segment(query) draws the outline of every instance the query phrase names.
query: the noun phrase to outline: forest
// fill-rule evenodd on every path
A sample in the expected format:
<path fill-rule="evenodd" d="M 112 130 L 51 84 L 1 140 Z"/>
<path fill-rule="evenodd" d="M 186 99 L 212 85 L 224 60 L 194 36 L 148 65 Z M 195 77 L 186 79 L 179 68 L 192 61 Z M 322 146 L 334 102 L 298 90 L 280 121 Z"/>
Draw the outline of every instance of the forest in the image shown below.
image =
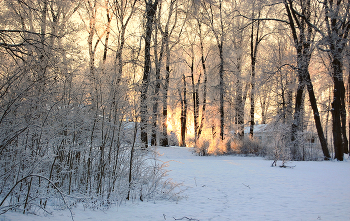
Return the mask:
<path fill-rule="evenodd" d="M 26 213 L 38 208 L 44 210 L 54 196 L 64 207 L 80 201 L 91 207 L 103 207 L 115 202 L 161 198 L 173 190 L 176 184 L 164 179 L 166 165 L 159 160 L 152 146 L 170 146 L 193 147 L 198 156 L 236 154 L 260 156 L 275 160 L 294 161 L 326 160 L 343 161 L 349 152 L 350 67 L 350 0 L 188 0 L 0 0 L 0 29 L 0 215 L 14 209 Z"/>

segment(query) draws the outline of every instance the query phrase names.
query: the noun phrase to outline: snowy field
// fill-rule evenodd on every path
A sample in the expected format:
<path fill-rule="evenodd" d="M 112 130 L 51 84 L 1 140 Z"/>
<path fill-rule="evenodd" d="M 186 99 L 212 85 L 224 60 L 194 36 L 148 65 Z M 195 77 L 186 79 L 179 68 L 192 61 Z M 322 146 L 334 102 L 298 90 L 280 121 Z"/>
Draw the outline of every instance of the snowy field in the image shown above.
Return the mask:
<path fill-rule="evenodd" d="M 291 162 L 287 165 L 296 166 L 292 168 L 271 167 L 271 161 L 260 158 L 229 156 L 220 156 L 200 157 L 192 154 L 188 148 L 173 147 L 169 148 L 157 148 L 162 155 L 160 160 L 169 161 L 168 178 L 172 178 L 174 182 L 183 183 L 181 188 L 185 190 L 178 201 L 125 202 L 119 207 L 113 207 L 106 211 L 100 211 L 84 210 L 82 204 L 72 210 L 76 221 L 88 220 L 99 221 L 139 221 L 188 220 L 214 220 L 218 221 L 231 220 L 304 220 L 350 221 L 350 159 L 343 162 Z M 26 215 L 10 212 L 0 216 L 0 221 L 15 221 L 19 220 L 34 221 L 41 221 L 45 220 L 56 221 L 71 220 L 69 210 L 55 210 L 52 216 L 44 216 Z"/>

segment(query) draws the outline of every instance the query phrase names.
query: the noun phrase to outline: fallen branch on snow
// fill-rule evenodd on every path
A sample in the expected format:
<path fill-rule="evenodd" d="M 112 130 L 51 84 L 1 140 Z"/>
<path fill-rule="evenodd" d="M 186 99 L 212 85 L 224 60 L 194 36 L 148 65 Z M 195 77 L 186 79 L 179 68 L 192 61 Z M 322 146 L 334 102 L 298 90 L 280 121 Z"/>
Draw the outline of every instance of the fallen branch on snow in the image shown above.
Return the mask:
<path fill-rule="evenodd" d="M 178 218 L 178 219 L 174 217 L 173 216 L 174 220 L 181 220 L 186 219 L 192 221 L 198 221 L 200 220 L 186 217 Z"/>
<path fill-rule="evenodd" d="M 243 183 L 242 183 L 244 186 L 250 189 L 251 189 L 250 186 Z"/>

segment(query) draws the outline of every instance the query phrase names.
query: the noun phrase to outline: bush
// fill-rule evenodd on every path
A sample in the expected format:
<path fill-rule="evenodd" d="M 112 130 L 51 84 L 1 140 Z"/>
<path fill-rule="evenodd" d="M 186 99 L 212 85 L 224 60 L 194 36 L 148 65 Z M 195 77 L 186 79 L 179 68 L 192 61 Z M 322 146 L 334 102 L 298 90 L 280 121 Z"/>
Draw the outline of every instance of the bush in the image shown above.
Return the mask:
<path fill-rule="evenodd" d="M 245 137 L 243 142 L 239 142 L 242 144 L 241 145 L 239 148 L 239 153 L 241 154 L 248 155 L 261 156 L 265 156 L 267 151 L 267 147 L 263 145 L 259 139 L 249 138 L 251 137 Z"/>

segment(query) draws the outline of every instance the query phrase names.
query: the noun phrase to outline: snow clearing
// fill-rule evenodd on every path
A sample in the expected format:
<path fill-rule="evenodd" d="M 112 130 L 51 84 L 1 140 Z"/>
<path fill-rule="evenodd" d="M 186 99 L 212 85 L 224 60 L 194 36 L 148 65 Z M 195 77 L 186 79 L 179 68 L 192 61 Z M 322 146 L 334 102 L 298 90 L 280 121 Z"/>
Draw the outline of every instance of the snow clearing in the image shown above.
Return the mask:
<path fill-rule="evenodd" d="M 139 221 L 190 220 L 194 221 L 198 220 L 202 221 L 211 220 L 221 221 L 228 220 L 324 220 L 341 221 L 350 220 L 349 206 L 350 202 L 349 188 L 350 184 L 350 163 L 348 158 L 343 162 L 331 161 L 287 162 L 288 168 L 278 168 L 279 162 L 277 162 L 277 167 L 271 167 L 272 161 L 257 157 L 245 157 L 229 155 L 223 156 L 198 156 L 193 153 L 191 148 L 175 147 L 157 147 L 161 160 L 167 163 L 168 176 L 166 178 L 178 184 L 171 196 L 167 199 L 152 201 L 143 201 L 136 200 L 124 202 L 119 206 L 113 206 L 107 210 L 92 210 L 84 208 L 81 203 L 72 209 L 74 221 L 92 220 L 107 221 Z M 20 220 L 35 221 L 41 221 L 48 220 L 53 221 L 72 220 L 70 210 L 60 210 L 56 208 L 49 208 L 52 214 L 43 215 L 25 214 L 8 212 L 0 216 L 0 221 L 16 221 Z"/>

